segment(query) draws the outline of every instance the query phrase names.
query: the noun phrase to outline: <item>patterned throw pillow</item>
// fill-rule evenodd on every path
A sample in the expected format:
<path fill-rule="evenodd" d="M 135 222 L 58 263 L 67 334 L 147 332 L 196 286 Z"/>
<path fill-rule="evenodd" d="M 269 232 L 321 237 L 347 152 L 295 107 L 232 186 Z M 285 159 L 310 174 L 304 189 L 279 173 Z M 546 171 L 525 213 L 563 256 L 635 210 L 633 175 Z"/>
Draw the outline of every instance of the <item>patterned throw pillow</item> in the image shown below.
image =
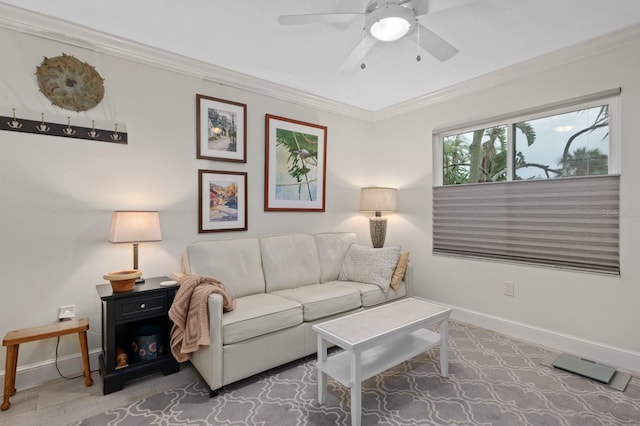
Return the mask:
<path fill-rule="evenodd" d="M 341 268 L 339 280 L 348 281 L 354 281 L 378 285 L 384 292 L 388 291 L 393 273 L 397 265 L 400 254 L 401 247 L 371 248 L 366 246 L 355 244 L 351 244 L 345 255 Z"/>
<path fill-rule="evenodd" d="M 394 290 L 398 288 L 404 276 L 407 266 L 409 258 L 410 252 L 406 251 L 400 253 L 398 261 L 391 279 L 390 286 Z"/>

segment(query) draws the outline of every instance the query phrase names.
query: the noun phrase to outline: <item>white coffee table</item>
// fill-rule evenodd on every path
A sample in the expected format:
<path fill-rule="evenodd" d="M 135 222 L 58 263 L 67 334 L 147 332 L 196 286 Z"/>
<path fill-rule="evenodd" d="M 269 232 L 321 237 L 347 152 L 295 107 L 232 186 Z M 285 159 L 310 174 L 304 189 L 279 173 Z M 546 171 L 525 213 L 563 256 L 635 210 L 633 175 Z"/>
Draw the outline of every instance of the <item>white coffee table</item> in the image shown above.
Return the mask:
<path fill-rule="evenodd" d="M 351 411 L 352 425 L 361 425 L 361 382 L 440 344 L 440 370 L 443 377 L 448 376 L 448 320 L 452 309 L 415 298 L 408 298 L 402 300 L 318 324 L 312 327 L 317 334 L 318 348 L 318 398 L 320 405 L 326 402 L 327 382 L 327 375 L 331 376 L 343 385 L 351 388 Z M 329 357 L 327 353 L 328 341 L 345 350 Z M 439 333 L 424 328 L 440 323 Z"/>

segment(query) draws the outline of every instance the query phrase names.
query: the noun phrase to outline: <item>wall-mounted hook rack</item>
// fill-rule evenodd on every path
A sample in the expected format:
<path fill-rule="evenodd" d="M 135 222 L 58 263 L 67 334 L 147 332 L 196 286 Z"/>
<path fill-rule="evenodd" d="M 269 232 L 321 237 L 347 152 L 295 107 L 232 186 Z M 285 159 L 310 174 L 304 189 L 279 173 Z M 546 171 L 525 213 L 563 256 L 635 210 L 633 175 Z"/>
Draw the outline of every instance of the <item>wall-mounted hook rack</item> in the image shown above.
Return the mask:
<path fill-rule="evenodd" d="M 82 139 L 122 144 L 127 144 L 128 140 L 126 131 L 122 131 L 123 127 L 121 122 L 119 130 L 119 123 L 114 123 L 113 129 L 103 129 L 95 127 L 95 120 L 92 120 L 91 127 L 81 126 L 79 118 L 77 124 L 72 124 L 71 116 L 66 117 L 66 124 L 49 121 L 45 121 L 45 114 L 40 112 L 41 120 L 36 120 L 16 117 L 16 109 L 13 109 L 13 116 L 0 116 L 0 130 L 12 131 L 45 135 Z"/>

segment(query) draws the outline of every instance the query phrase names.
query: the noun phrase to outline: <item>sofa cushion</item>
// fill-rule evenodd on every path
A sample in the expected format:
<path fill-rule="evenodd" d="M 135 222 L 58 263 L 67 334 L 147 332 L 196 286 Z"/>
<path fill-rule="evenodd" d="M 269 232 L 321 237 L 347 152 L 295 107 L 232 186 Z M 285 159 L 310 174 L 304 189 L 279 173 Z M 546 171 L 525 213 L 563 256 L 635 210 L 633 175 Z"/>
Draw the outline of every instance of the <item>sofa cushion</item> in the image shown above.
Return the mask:
<path fill-rule="evenodd" d="M 227 291 L 232 297 L 238 297 L 265 292 L 265 284 L 261 261 L 260 246 L 258 240 L 254 238 L 207 241 L 193 243 L 186 248 L 182 261 L 182 268 L 184 273 L 198 275 L 210 276 L 220 281 L 224 284 Z"/>
<path fill-rule="evenodd" d="M 357 241 L 357 234 L 344 232 L 342 233 L 321 233 L 315 235 L 319 258 L 321 274 L 320 283 L 337 280 L 339 276 L 341 266 L 346 252 L 350 245 Z"/>
<path fill-rule="evenodd" d="M 303 305 L 303 313 L 304 321 L 311 321 L 344 312 L 359 308 L 361 305 L 361 298 L 359 289 L 329 284 L 314 284 L 291 289 L 275 291 L 273 294 L 285 297 L 295 301 Z"/>
<path fill-rule="evenodd" d="M 301 304 L 293 300 L 268 293 L 263 293 L 236 298 L 236 306 L 234 310 L 223 314 L 222 318 L 223 336 L 223 344 L 230 344 L 246 340 L 251 338 L 297 325 L 303 322 L 303 308 Z"/>
<path fill-rule="evenodd" d="M 305 234 L 289 234 L 264 237 L 260 239 L 260 244 L 266 288 L 266 292 L 289 289 L 310 284 L 320 283 L 320 267 L 317 248 L 314 236 Z"/>
<path fill-rule="evenodd" d="M 391 279 L 400 255 L 400 247 L 372 248 L 356 244 L 351 244 L 345 255 L 339 276 L 339 280 L 344 281 L 355 281 L 378 285 L 385 293 L 389 288 Z"/>
<path fill-rule="evenodd" d="M 356 289 L 360 292 L 362 306 L 366 308 L 370 307 L 404 297 L 407 295 L 406 286 L 403 280 L 396 289 L 391 288 L 385 292 L 378 286 L 373 284 L 363 283 L 355 281 L 335 281 L 328 284 Z"/>

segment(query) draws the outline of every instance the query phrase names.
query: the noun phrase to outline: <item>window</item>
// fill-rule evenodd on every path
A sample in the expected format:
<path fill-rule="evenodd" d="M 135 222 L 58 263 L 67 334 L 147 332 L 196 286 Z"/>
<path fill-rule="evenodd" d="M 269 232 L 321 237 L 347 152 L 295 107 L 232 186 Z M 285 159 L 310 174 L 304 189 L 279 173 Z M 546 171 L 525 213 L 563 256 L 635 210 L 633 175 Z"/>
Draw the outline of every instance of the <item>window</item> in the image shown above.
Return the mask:
<path fill-rule="evenodd" d="M 615 274 L 619 274 L 619 155 L 618 130 L 616 126 L 618 89 L 581 99 L 471 125 L 434 132 L 434 170 L 442 170 L 440 177 L 434 176 L 433 201 L 433 253 L 438 254 L 458 255 Z"/>
<path fill-rule="evenodd" d="M 610 106 L 615 99 L 610 98 L 578 106 L 572 106 L 570 111 L 544 111 L 545 116 L 517 117 L 505 119 L 505 123 L 465 130 L 437 134 L 435 142 L 442 145 L 442 182 L 437 183 L 447 185 L 533 179 L 610 174 Z"/>
<path fill-rule="evenodd" d="M 443 181 L 444 185 L 501 181 L 506 180 L 507 148 L 506 150 L 507 136 L 506 126 L 488 127 L 469 132 L 451 135 L 443 137 Z"/>
<path fill-rule="evenodd" d="M 514 173 L 515 179 L 531 179 L 608 174 L 609 146 L 609 106 L 605 103 L 593 107 L 521 122 L 513 123 L 515 148 Z"/>

